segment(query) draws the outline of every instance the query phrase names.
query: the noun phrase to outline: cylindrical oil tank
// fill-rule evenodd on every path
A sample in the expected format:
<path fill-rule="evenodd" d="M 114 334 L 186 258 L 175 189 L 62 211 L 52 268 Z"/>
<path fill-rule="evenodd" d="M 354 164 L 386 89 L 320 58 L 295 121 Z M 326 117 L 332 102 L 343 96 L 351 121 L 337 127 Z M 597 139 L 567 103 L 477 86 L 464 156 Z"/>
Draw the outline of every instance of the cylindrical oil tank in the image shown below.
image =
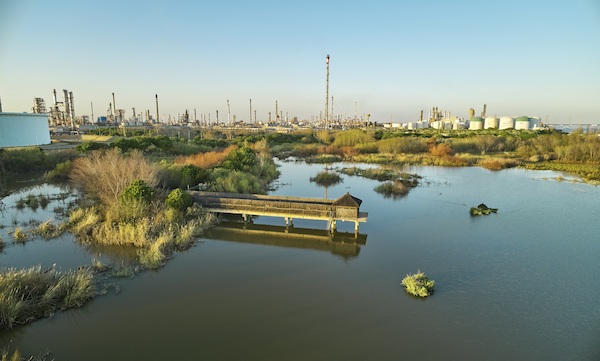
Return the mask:
<path fill-rule="evenodd" d="M 504 116 L 500 118 L 499 123 L 499 128 L 500 130 L 507 129 L 513 129 L 515 126 L 515 121 L 513 117 L 508 116 Z"/>
<path fill-rule="evenodd" d="M 515 129 L 518 130 L 528 130 L 530 127 L 530 121 L 528 116 L 519 116 L 521 117 L 517 117 L 515 121 Z"/>
<path fill-rule="evenodd" d="M 497 129 L 499 126 L 499 119 L 496 117 L 486 117 L 484 123 L 484 129 Z"/>
<path fill-rule="evenodd" d="M 531 117 L 530 120 L 530 128 L 533 129 L 540 129 L 541 127 L 541 119 L 538 117 Z"/>
<path fill-rule="evenodd" d="M 483 129 L 484 122 L 483 118 L 479 117 L 475 117 L 469 120 L 469 130 L 479 130 Z"/>
<path fill-rule="evenodd" d="M 0 148 L 42 145 L 51 143 L 48 121 L 48 115 L 44 114 L 15 113 L 7 112 L 2 112 L 0 115 Z"/>

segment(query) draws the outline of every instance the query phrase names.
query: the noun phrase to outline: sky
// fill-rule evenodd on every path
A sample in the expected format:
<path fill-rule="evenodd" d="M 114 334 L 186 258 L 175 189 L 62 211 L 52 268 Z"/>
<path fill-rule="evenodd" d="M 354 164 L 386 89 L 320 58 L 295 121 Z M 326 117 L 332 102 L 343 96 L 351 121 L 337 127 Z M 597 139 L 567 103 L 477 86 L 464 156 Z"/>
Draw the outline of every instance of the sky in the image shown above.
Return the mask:
<path fill-rule="evenodd" d="M 333 98 L 333 115 L 351 117 L 368 113 L 377 122 L 413 122 L 434 107 L 459 117 L 468 117 L 469 107 L 479 114 L 487 103 L 487 116 L 539 116 L 546 123 L 600 124 L 600 0 L 409 1 L 401 0 L 340 1 L 334 0 L 273 1 L 269 0 L 169 1 L 106 0 L 102 1 L 68 0 L 0 0 L 0 95 L 3 111 L 30 112 L 35 97 L 44 98 L 48 107 L 52 102 L 52 90 L 56 88 L 61 102 L 63 88 L 73 92 L 76 115 L 90 115 L 93 105 L 94 117 L 106 114 L 114 92 L 116 107 L 126 110 L 126 117 L 149 109 L 155 115 L 155 94 L 158 94 L 161 120 L 186 112 L 201 115 L 227 120 L 227 100 L 237 120 L 250 121 L 250 99 L 260 121 L 275 113 L 275 101 L 283 114 L 309 120 L 325 111 L 326 87 L 326 55 L 330 54 L 329 96 Z"/>

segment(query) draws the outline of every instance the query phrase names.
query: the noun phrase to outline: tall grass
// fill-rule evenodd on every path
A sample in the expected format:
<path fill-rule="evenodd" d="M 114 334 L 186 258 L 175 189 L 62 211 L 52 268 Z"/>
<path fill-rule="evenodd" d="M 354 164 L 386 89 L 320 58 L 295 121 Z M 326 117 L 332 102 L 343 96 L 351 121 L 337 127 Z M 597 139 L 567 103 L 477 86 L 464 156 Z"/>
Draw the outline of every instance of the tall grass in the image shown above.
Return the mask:
<path fill-rule="evenodd" d="M 193 165 L 197 167 L 204 168 L 211 168 L 219 164 L 221 164 L 232 151 L 238 147 L 233 145 L 228 147 L 222 151 L 213 151 L 187 156 L 183 156 L 176 158 L 175 163 L 184 165 L 188 164 Z"/>
<path fill-rule="evenodd" d="M 73 271 L 62 272 L 54 268 L 46 269 L 37 266 L 21 270 L 10 268 L 0 273 L 0 329 L 8 329 L 47 316 L 57 311 L 81 306 L 94 296 L 93 274 L 89 269 L 83 268 Z"/>

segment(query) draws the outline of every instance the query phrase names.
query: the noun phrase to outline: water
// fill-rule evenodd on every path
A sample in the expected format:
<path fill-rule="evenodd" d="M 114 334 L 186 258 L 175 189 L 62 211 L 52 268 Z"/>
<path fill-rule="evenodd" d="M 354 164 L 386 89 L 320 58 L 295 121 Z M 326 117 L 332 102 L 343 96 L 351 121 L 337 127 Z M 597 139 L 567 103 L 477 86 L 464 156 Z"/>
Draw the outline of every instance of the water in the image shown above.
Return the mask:
<path fill-rule="evenodd" d="M 143 359 L 148 360 L 199 358 L 211 360 L 459 360 L 600 360 L 600 292 L 596 286 L 600 278 L 600 225 L 597 221 L 600 188 L 584 184 L 553 181 L 558 173 L 515 169 L 493 172 L 478 168 L 413 167 L 405 170 L 423 175 L 422 184 L 400 199 L 385 198 L 372 191 L 378 182 L 344 175 L 344 182 L 326 190 L 329 198 L 337 198 L 347 192 L 363 200 L 361 211 L 369 212 L 368 223 L 361 223 L 359 233 L 365 242 L 352 253 L 342 253 L 293 238 L 293 248 L 256 234 L 256 244 L 230 235 L 221 239 L 204 238 L 194 249 L 178 254 L 160 271 L 143 273 L 132 280 L 117 280 L 122 292 L 99 297 L 81 309 L 65 312 L 0 335 L 0 346 L 11 342 L 28 355 L 50 350 L 57 360 Z M 272 194 L 323 198 L 325 190 L 307 181 L 324 168 L 320 165 L 283 163 L 281 182 L 286 184 Z M 437 282 L 434 296 L 422 301 L 405 295 L 399 280 L 420 269 Z M 39 245 L 53 245 L 78 259 L 77 243 L 36 241 L 25 245 L 33 250 Z M 498 214 L 471 218 L 468 209 L 481 203 L 499 209 Z M 313 228 L 317 236 L 326 228 L 325 222 L 294 220 L 296 229 Z M 270 231 L 279 232 L 285 221 L 274 218 L 257 218 L 256 223 L 273 226 Z M 9 247 L 0 258 L 0 265 L 15 264 L 12 253 L 20 248 Z M 338 223 L 340 232 L 353 232 L 354 223 Z"/>

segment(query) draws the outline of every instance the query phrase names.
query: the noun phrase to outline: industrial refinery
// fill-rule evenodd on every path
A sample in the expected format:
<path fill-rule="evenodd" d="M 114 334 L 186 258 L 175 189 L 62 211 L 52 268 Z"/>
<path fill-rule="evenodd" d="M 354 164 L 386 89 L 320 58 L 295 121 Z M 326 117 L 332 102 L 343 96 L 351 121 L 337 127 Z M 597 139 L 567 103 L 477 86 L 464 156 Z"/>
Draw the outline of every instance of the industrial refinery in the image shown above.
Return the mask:
<path fill-rule="evenodd" d="M 155 109 L 147 109 L 138 112 L 134 106 L 129 114 L 124 108 L 117 107 L 116 94 L 112 93 L 106 110 L 95 116 L 93 103 L 90 103 L 90 115 L 75 115 L 74 92 L 63 88 L 61 100 L 56 89 L 52 89 L 52 104 L 48 107 L 44 99 L 36 96 L 33 100 L 32 113 L 2 113 L 2 106 L 0 101 L 0 147 L 49 144 L 49 134 L 67 134 L 78 135 L 100 128 L 122 128 L 124 132 L 126 128 L 147 130 L 159 127 L 175 126 L 179 127 L 228 129 L 243 128 L 256 131 L 270 131 L 287 132 L 297 128 L 314 129 L 346 129 L 356 127 L 372 127 L 395 128 L 410 130 L 429 128 L 448 130 L 514 129 L 519 130 L 539 129 L 543 126 L 539 117 L 519 116 L 487 116 L 487 104 L 484 104 L 480 116 L 476 116 L 473 108 L 469 109 L 469 118 L 459 118 L 450 111 L 432 107 L 425 119 L 423 109 L 417 121 L 402 123 L 371 121 L 369 113 L 358 114 L 356 101 L 352 116 L 336 115 L 334 111 L 334 97 L 329 94 L 330 57 L 328 54 L 325 59 L 326 71 L 325 109 L 318 114 L 302 120 L 281 109 L 278 100 L 274 100 L 273 112 L 263 112 L 263 117 L 259 120 L 256 109 L 252 107 L 252 99 L 249 99 L 249 117 L 247 121 L 237 119 L 236 114 L 231 114 L 231 105 L 229 99 L 226 100 L 227 108 L 226 120 L 219 120 L 219 111 L 198 114 L 195 108 L 191 113 L 188 108 L 175 116 L 164 114 L 160 117 L 159 98 L 158 94 L 154 94 Z"/>

